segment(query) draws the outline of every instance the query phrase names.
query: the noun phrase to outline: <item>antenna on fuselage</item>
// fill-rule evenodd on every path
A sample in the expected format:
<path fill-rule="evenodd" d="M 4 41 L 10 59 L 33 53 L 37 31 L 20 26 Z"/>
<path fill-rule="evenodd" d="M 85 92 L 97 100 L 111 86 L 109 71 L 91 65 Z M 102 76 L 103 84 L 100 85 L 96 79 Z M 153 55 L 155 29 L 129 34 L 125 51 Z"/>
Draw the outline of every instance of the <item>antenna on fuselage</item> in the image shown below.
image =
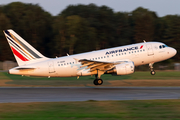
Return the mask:
<path fill-rule="evenodd" d="M 67 55 L 68 56 L 69 56 L 68 52 Z"/>
<path fill-rule="evenodd" d="M 143 39 L 144 43 L 146 43 L 145 39 L 144 41 Z"/>

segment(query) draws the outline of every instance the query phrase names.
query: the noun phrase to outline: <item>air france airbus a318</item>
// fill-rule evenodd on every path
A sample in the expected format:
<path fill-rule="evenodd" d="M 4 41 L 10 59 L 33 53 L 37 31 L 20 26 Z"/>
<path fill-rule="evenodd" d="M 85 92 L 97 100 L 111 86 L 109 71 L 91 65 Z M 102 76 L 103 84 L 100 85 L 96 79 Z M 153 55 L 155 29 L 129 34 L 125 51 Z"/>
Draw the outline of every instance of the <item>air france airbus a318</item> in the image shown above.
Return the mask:
<path fill-rule="evenodd" d="M 101 85 L 103 82 L 100 75 L 107 74 L 125 75 L 134 73 L 135 67 L 140 65 L 149 64 L 151 71 L 152 76 L 156 73 L 153 69 L 153 64 L 170 58 L 176 55 L 177 51 L 173 48 L 168 46 L 163 43 L 159 42 L 145 42 L 129 45 L 100 50 L 79 54 L 78 54 L 56 58 L 48 58 L 44 56 L 34 48 L 16 33 L 12 30 L 5 30 L 4 33 L 12 51 L 18 64 L 18 67 L 13 68 L 9 70 L 9 73 L 12 74 L 30 76 L 54 77 L 77 77 L 82 76 L 95 75 L 94 85 Z"/>

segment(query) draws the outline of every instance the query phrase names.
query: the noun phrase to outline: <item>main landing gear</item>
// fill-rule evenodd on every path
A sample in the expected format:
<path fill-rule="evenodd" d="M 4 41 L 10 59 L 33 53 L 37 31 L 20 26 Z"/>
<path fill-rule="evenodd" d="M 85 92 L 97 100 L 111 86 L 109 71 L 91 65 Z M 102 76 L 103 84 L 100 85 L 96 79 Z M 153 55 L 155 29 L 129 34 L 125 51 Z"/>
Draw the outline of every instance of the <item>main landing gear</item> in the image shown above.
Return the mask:
<path fill-rule="evenodd" d="M 155 75 L 156 72 L 154 71 L 153 66 L 154 63 L 149 63 L 149 66 L 151 70 L 151 75 Z"/>
<path fill-rule="evenodd" d="M 104 71 L 97 70 L 97 74 L 95 75 L 96 79 L 93 81 L 94 85 L 102 85 L 103 84 L 103 80 L 99 77 L 103 74 L 104 74 Z"/>
<path fill-rule="evenodd" d="M 93 83 L 95 84 L 93 85 L 102 85 L 103 84 L 103 80 L 101 79 L 95 79 Z"/>

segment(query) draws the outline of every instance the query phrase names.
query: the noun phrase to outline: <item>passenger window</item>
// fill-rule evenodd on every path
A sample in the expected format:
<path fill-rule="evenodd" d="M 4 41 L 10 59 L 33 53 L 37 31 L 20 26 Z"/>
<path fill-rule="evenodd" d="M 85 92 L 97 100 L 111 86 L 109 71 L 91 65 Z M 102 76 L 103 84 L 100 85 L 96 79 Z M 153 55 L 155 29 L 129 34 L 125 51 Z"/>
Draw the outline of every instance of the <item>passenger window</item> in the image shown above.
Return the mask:
<path fill-rule="evenodd" d="M 103 59 L 103 57 L 100 58 Z"/>
<path fill-rule="evenodd" d="M 113 58 L 113 55 L 112 56 Z"/>
<path fill-rule="evenodd" d="M 106 58 L 106 56 L 103 57 Z"/>
<path fill-rule="evenodd" d="M 115 55 L 118 56 L 118 54 Z"/>
<path fill-rule="evenodd" d="M 161 49 L 162 47 L 160 44 L 159 48 Z"/>
<path fill-rule="evenodd" d="M 63 66 L 63 64 L 60 65 Z"/>
<path fill-rule="evenodd" d="M 100 57 L 97 58 L 100 59 Z"/>

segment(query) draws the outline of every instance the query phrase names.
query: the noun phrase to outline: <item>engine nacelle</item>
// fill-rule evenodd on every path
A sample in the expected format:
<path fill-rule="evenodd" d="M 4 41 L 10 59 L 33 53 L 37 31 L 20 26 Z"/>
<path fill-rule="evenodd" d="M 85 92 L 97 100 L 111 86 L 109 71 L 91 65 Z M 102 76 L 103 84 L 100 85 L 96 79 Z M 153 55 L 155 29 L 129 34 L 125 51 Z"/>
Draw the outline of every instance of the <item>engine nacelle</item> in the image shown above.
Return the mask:
<path fill-rule="evenodd" d="M 133 62 L 131 61 L 127 62 L 121 64 L 115 65 L 115 71 L 117 75 L 125 75 L 134 73 L 134 71 L 135 67 Z"/>

